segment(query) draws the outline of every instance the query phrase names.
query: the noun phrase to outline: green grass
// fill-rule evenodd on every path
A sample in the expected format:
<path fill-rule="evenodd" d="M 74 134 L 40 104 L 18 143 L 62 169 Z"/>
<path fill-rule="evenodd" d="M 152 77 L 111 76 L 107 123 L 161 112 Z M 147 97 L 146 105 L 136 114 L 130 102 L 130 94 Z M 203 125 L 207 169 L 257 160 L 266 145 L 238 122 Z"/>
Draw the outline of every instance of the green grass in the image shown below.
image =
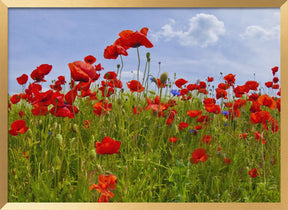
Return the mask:
<path fill-rule="evenodd" d="M 29 129 L 26 133 L 15 136 L 9 135 L 9 172 L 9 202 L 96 202 L 100 194 L 94 190 L 90 191 L 88 187 L 97 182 L 100 174 L 111 174 L 116 175 L 118 180 L 111 202 L 280 202 L 280 132 L 272 133 L 270 129 L 265 136 L 266 144 L 256 141 L 254 134 L 257 130 L 262 131 L 262 124 L 256 125 L 249 123 L 251 101 L 241 109 L 241 117 L 228 120 L 220 113 L 219 115 L 207 113 L 202 104 L 203 94 L 195 94 L 190 101 L 181 101 L 178 97 L 173 97 L 177 102 L 177 106 L 173 107 L 178 112 L 171 126 L 166 125 L 166 118 L 154 116 L 151 110 L 144 110 L 138 115 L 133 114 L 132 107 L 138 104 L 142 107 L 147 106 L 146 95 L 142 93 L 137 103 L 137 94 L 118 92 L 115 96 L 111 96 L 108 100 L 112 103 L 112 110 L 106 115 L 96 116 L 93 112 L 93 103 L 86 99 L 77 98 L 75 103 L 80 111 L 73 119 L 52 117 L 49 113 L 45 116 L 32 116 L 30 107 L 23 101 L 12 106 L 9 112 L 9 127 L 14 120 L 20 119 L 17 113 L 21 110 L 25 112 L 24 120 Z M 122 142 L 119 154 L 107 155 L 95 155 L 95 141 L 101 142 L 105 135 Z M 196 134 L 190 131 L 197 124 L 195 119 L 187 116 L 187 110 L 201 110 L 213 119 Z M 200 147 L 205 148 L 209 157 L 207 161 L 194 164 L 190 163 L 191 154 L 195 149 Z M 206 133 L 212 136 L 212 144 L 201 144 L 200 140 Z M 251 168 L 258 168 L 260 176 L 252 178 L 248 175 Z M 277 109 L 271 110 L 267 109 L 273 117 L 280 123 L 280 115 Z M 180 122 L 189 122 L 189 127 L 179 131 L 178 126 Z M 160 102 L 167 102 L 172 96 L 165 95 L 165 88 Z M 173 144 L 167 139 L 172 136 L 178 136 L 178 141 Z M 248 135 L 246 139 L 240 140 L 238 136 L 245 131 Z M 84 127 L 84 120 L 91 120 L 90 129 Z M 223 164 L 224 155 L 231 160 L 231 164 Z M 148 97 L 154 100 L 155 95 L 149 93 Z M 216 151 L 218 147 L 222 148 L 221 152 Z"/>

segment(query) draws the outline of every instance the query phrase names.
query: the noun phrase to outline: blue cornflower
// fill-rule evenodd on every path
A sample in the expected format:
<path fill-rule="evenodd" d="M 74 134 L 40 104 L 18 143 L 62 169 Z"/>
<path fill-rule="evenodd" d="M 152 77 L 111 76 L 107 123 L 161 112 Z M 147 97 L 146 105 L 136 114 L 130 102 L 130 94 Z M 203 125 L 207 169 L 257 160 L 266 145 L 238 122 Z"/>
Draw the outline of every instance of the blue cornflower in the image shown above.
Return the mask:
<path fill-rule="evenodd" d="M 178 96 L 182 94 L 177 90 L 171 90 L 171 92 L 173 95 L 173 96 L 177 95 Z"/>
<path fill-rule="evenodd" d="M 150 77 L 150 81 L 153 82 L 153 77 Z"/>
<path fill-rule="evenodd" d="M 224 115 L 228 115 L 229 113 L 229 111 L 222 111 L 223 116 Z"/>
<path fill-rule="evenodd" d="M 227 123 L 224 123 L 224 126 L 227 126 Z"/>

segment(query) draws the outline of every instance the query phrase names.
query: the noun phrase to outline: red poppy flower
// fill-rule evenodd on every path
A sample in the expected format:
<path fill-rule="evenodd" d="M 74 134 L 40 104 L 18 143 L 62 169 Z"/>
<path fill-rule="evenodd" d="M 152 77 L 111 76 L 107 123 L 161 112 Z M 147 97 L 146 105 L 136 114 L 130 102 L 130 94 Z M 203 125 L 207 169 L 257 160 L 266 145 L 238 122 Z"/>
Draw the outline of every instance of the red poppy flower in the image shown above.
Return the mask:
<path fill-rule="evenodd" d="M 17 136 L 19 132 L 20 133 L 22 134 L 27 133 L 25 132 L 29 129 L 26 125 L 26 122 L 22 119 L 14 121 L 11 125 L 11 130 L 10 128 L 9 133 L 13 136 Z"/>
<path fill-rule="evenodd" d="M 237 75 L 234 75 L 230 73 L 231 74 L 229 74 L 223 77 L 225 78 L 223 78 L 229 85 L 233 85 L 235 81 L 235 76 Z"/>
<path fill-rule="evenodd" d="M 202 114 L 202 111 L 196 110 L 191 110 L 187 111 L 187 113 L 190 117 L 194 117 L 193 118 L 198 116 Z"/>
<path fill-rule="evenodd" d="M 279 131 L 279 127 L 278 123 L 276 119 L 272 118 L 270 122 L 272 126 L 271 129 L 273 133 L 278 132 Z"/>
<path fill-rule="evenodd" d="M 166 122 L 167 126 L 168 125 L 172 124 L 173 120 L 174 120 L 177 113 L 178 112 L 174 109 L 171 109 L 169 112 L 167 121 Z"/>
<path fill-rule="evenodd" d="M 206 104 L 205 106 L 205 110 L 210 113 L 212 113 L 219 114 L 221 110 L 219 105 L 211 104 Z"/>
<path fill-rule="evenodd" d="M 259 175 L 256 168 L 251 168 L 250 172 L 249 170 L 249 175 L 253 178 L 258 177 L 256 176 L 260 176 Z"/>
<path fill-rule="evenodd" d="M 274 83 L 278 83 L 279 79 L 278 77 L 274 77 L 273 80 Z"/>
<path fill-rule="evenodd" d="M 198 89 L 197 88 L 197 84 L 189 84 L 188 86 L 187 84 L 187 89 L 191 91 Z"/>
<path fill-rule="evenodd" d="M 117 177 L 114 175 L 104 175 L 100 174 L 98 178 L 99 182 L 99 186 L 105 189 L 114 190 L 116 189 Z"/>
<path fill-rule="evenodd" d="M 142 111 L 141 107 L 137 107 L 135 106 L 131 108 L 133 109 L 133 114 L 138 115 L 142 112 Z"/>
<path fill-rule="evenodd" d="M 239 138 L 242 139 L 246 139 L 247 137 L 247 133 L 243 133 L 239 135 Z"/>
<path fill-rule="evenodd" d="M 276 105 L 276 103 L 274 99 L 266 94 L 262 95 L 257 99 L 259 100 L 257 100 L 260 105 L 266 106 L 270 108 L 271 109 L 275 109 Z"/>
<path fill-rule="evenodd" d="M 200 81 L 197 88 L 200 90 L 201 89 L 205 89 L 207 85 L 206 84 L 204 81 Z"/>
<path fill-rule="evenodd" d="M 18 83 L 21 85 L 26 84 L 26 83 L 28 80 L 28 75 L 24 74 L 23 75 L 17 78 L 16 78 Z"/>
<path fill-rule="evenodd" d="M 251 90 L 255 90 L 256 92 L 259 85 L 259 83 L 255 81 L 247 81 L 245 84 L 245 86 L 249 88 Z"/>
<path fill-rule="evenodd" d="M 104 137 L 101 143 L 97 142 L 95 143 L 96 151 L 97 154 L 108 154 L 110 155 L 116 153 L 120 153 L 119 148 L 120 150 L 121 142 L 119 141 L 113 140 L 112 138 L 108 137 Z"/>
<path fill-rule="evenodd" d="M 182 96 L 186 95 L 188 93 L 188 89 L 184 88 L 185 89 L 182 89 L 179 91 L 181 95 Z"/>
<path fill-rule="evenodd" d="M 74 112 L 76 115 L 79 111 L 79 110 L 76 106 L 68 105 L 70 104 L 65 104 L 65 105 L 54 107 L 50 110 L 51 115 L 58 117 L 69 117 L 70 119 L 74 118 Z"/>
<path fill-rule="evenodd" d="M 73 90 L 71 90 L 65 94 L 65 100 L 68 104 L 72 105 L 76 98 L 77 94 L 77 90 L 75 89 Z"/>
<path fill-rule="evenodd" d="M 24 114 L 25 115 L 24 111 L 19 111 L 19 117 L 22 118 L 23 118 Z"/>
<path fill-rule="evenodd" d="M 10 98 L 11 103 L 13 104 L 17 104 L 21 99 L 20 93 L 19 95 L 17 94 L 16 94 L 14 95 Z"/>
<path fill-rule="evenodd" d="M 214 80 L 214 78 L 212 77 L 208 77 L 207 80 L 209 82 L 213 82 Z"/>
<path fill-rule="evenodd" d="M 127 56 L 128 54 L 125 48 L 119 45 L 112 44 L 114 45 L 107 46 L 104 51 L 104 58 L 109 59 L 117 59 L 118 55 L 122 55 Z"/>
<path fill-rule="evenodd" d="M 142 87 L 142 86 L 140 82 L 136 80 L 132 80 L 128 83 L 126 83 L 128 88 L 129 88 L 131 92 L 141 92 L 146 88 Z"/>
<path fill-rule="evenodd" d="M 194 128 L 196 130 L 201 130 L 202 128 L 202 126 L 200 125 L 195 125 Z"/>
<path fill-rule="evenodd" d="M 227 84 L 223 83 L 219 83 L 218 88 L 225 90 L 229 89 L 230 85 L 226 83 Z"/>
<path fill-rule="evenodd" d="M 217 88 L 216 91 L 216 99 L 218 99 L 222 98 L 227 99 L 227 94 L 226 90 L 219 88 Z"/>
<path fill-rule="evenodd" d="M 105 72 L 104 79 L 110 80 L 112 80 L 116 79 L 117 75 L 114 71 L 110 71 L 106 73 Z"/>
<path fill-rule="evenodd" d="M 279 87 L 279 84 L 273 84 L 272 89 L 279 89 L 280 85 Z"/>
<path fill-rule="evenodd" d="M 175 81 L 175 85 L 179 88 L 180 88 L 189 81 L 186 80 L 181 78 Z"/>
<path fill-rule="evenodd" d="M 216 100 L 213 98 L 207 98 L 203 100 L 203 102 L 205 105 L 212 104 L 216 104 Z"/>
<path fill-rule="evenodd" d="M 105 114 L 103 115 L 107 114 L 108 111 L 111 111 L 112 104 L 110 102 L 109 104 L 107 100 L 104 101 L 102 100 L 98 102 L 93 105 L 94 110 L 93 111 L 98 117 L 103 114 Z"/>
<path fill-rule="evenodd" d="M 279 67 L 277 66 L 276 66 L 271 69 L 272 71 L 273 76 L 275 76 L 275 73 L 278 72 Z"/>
<path fill-rule="evenodd" d="M 43 64 L 41 65 L 34 70 L 32 71 L 31 75 L 30 75 L 33 80 L 36 80 L 36 82 L 47 81 L 45 80 L 44 79 L 45 75 L 49 74 L 52 68 L 52 65 L 47 64 Z"/>
<path fill-rule="evenodd" d="M 231 163 L 231 159 L 224 157 L 223 159 L 223 163 L 225 164 L 229 164 L 228 165 Z"/>
<path fill-rule="evenodd" d="M 238 86 L 234 89 L 235 97 L 240 98 L 238 97 L 242 97 L 243 94 L 248 93 L 250 89 L 245 85 L 241 85 L 243 86 Z"/>
<path fill-rule="evenodd" d="M 91 128 L 90 127 L 90 124 L 93 122 L 90 120 L 84 120 L 84 125 L 83 126 L 87 129 Z"/>
<path fill-rule="evenodd" d="M 251 101 L 257 101 L 257 100 L 259 96 L 257 93 L 254 93 L 250 95 L 248 100 Z"/>
<path fill-rule="evenodd" d="M 42 116 L 46 115 L 46 114 L 48 111 L 48 106 L 44 105 L 40 103 L 36 103 L 38 104 L 34 104 L 34 107 L 31 111 L 34 116 Z"/>
<path fill-rule="evenodd" d="M 171 143 L 176 143 L 178 139 L 178 138 L 174 136 L 175 137 L 170 137 L 168 138 Z"/>
<path fill-rule="evenodd" d="M 204 135 L 202 139 L 201 140 L 202 143 L 210 144 L 212 141 L 212 137 L 209 135 Z"/>
<path fill-rule="evenodd" d="M 250 115 L 250 119 L 251 123 L 255 124 L 262 123 L 263 125 L 263 129 L 266 129 L 267 127 L 267 122 L 269 122 L 272 118 L 272 117 L 268 111 L 259 111 L 261 112 L 251 113 Z"/>
<path fill-rule="evenodd" d="M 189 126 L 190 125 L 186 122 L 180 122 L 179 125 L 179 130 L 183 130 L 185 128 Z"/>
<path fill-rule="evenodd" d="M 234 103 L 233 108 L 234 110 L 239 109 L 246 105 L 246 100 L 244 99 L 237 99 Z"/>
<path fill-rule="evenodd" d="M 96 80 L 99 78 L 99 74 L 97 74 L 95 68 L 91 64 L 83 62 L 84 61 L 76 61 L 72 63 L 70 63 L 68 64 L 71 74 L 72 79 L 75 81 L 85 82 L 89 82 L 91 80 L 95 81 Z"/>
<path fill-rule="evenodd" d="M 233 106 L 233 103 L 229 102 L 226 102 L 225 105 L 225 107 L 229 108 Z"/>
<path fill-rule="evenodd" d="M 203 148 L 197 148 L 199 149 L 195 149 L 192 153 L 192 158 L 190 158 L 190 162 L 194 164 L 198 164 L 200 162 L 198 161 L 204 162 L 208 159 L 208 155 L 206 154 L 206 150 Z"/>
<path fill-rule="evenodd" d="M 271 81 L 269 81 L 265 83 L 265 85 L 268 89 L 269 88 L 273 86 L 273 82 Z"/>
<path fill-rule="evenodd" d="M 252 106 L 250 108 L 250 112 L 255 113 L 256 112 L 260 112 L 261 110 L 260 105 L 257 101 L 253 101 Z"/>
<path fill-rule="evenodd" d="M 279 97 L 276 102 L 276 105 L 279 112 L 281 111 L 281 99 Z"/>
<path fill-rule="evenodd" d="M 90 55 L 89 55 L 85 57 L 84 60 L 86 63 L 92 64 L 96 62 L 96 58 L 94 56 Z"/>
<path fill-rule="evenodd" d="M 96 65 L 95 66 L 95 70 L 98 71 L 104 70 L 104 67 L 101 66 L 101 63 L 100 63 Z"/>
<path fill-rule="evenodd" d="M 35 97 L 31 99 L 31 103 L 32 105 L 37 103 L 41 103 L 42 106 L 47 106 L 51 104 L 51 98 L 53 94 L 53 91 L 51 90 L 49 90 L 45 92 L 36 92 L 34 93 Z"/>
<path fill-rule="evenodd" d="M 112 190 L 116 189 L 117 177 L 114 175 L 109 175 L 103 176 L 105 175 L 99 175 L 99 185 L 93 184 L 90 188 L 90 190 L 96 189 L 100 194 L 101 195 L 98 201 L 99 202 L 108 202 L 110 198 L 113 198 L 114 196 L 114 194 L 108 190 Z"/>
<path fill-rule="evenodd" d="M 153 46 L 153 45 L 149 40 L 147 37 L 147 33 L 149 29 L 146 26 L 139 31 L 134 32 L 130 30 L 125 30 L 119 33 L 120 38 L 119 38 L 115 41 L 114 45 L 119 45 L 125 48 L 125 49 L 134 48 L 142 46 L 144 46 L 147 48 L 152 48 Z"/>
<path fill-rule="evenodd" d="M 157 87 L 160 88 L 165 88 L 166 86 L 166 84 L 161 82 L 161 81 L 158 77 L 157 82 Z"/>
<path fill-rule="evenodd" d="M 197 122 L 208 122 L 210 120 L 209 116 L 203 115 L 201 116 L 198 118 L 197 117 Z"/>

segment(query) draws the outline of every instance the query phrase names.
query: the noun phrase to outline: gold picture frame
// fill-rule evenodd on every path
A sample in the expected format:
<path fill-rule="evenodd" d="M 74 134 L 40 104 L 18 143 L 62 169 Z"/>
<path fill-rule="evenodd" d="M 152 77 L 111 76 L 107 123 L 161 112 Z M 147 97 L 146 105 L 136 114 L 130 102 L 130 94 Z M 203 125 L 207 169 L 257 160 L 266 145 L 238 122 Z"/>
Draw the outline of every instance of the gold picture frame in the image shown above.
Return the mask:
<path fill-rule="evenodd" d="M 8 122 L 8 105 L 7 101 L 8 87 L 8 8 L 15 8 L 82 8 L 95 7 L 99 8 L 110 7 L 119 8 L 128 7 L 155 8 L 168 7 L 188 7 L 203 8 L 207 7 L 220 8 L 270 8 L 280 8 L 281 14 L 281 62 L 280 64 L 282 81 L 288 78 L 288 0 L 193 0 L 144 0 L 116 0 L 112 1 L 96 0 L 0 0 L 0 111 L 0 184 L 0 208 L 4 210 L 14 209 L 12 210 L 22 209 L 26 210 L 41 209 L 67 209 L 72 210 L 77 209 L 105 209 L 109 210 L 116 209 L 150 209 L 152 208 L 161 210 L 164 209 L 216 209 L 226 210 L 237 209 L 253 209 L 257 210 L 274 209 L 281 210 L 288 209 L 288 184 L 287 180 L 288 174 L 288 130 L 286 127 L 288 123 L 288 83 L 282 82 L 281 87 L 281 183 L 281 202 L 277 203 L 184 203 L 180 204 L 172 203 L 99 203 L 8 203 Z"/>

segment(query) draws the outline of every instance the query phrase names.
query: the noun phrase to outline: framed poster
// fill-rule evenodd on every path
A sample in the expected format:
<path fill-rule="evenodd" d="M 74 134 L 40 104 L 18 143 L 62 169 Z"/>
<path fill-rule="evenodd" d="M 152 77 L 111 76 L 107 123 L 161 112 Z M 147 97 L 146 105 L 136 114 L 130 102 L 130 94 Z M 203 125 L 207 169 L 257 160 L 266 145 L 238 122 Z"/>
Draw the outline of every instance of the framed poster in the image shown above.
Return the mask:
<path fill-rule="evenodd" d="M 4 69 L 1 84 L 1 110 L 9 110 L 2 112 L 1 143 L 1 168 L 1 196 L 3 209 L 76 208 L 102 208 L 103 204 L 95 202 L 106 202 L 105 208 L 206 208 L 248 208 L 255 209 L 288 207 L 284 198 L 287 193 L 287 185 L 284 180 L 286 172 L 285 161 L 285 107 L 287 85 L 280 82 L 287 74 L 287 1 L 245 2 L 216 2 L 212 1 L 192 2 L 117 2 L 112 3 L 94 2 L 1 1 L 1 68 Z"/>

